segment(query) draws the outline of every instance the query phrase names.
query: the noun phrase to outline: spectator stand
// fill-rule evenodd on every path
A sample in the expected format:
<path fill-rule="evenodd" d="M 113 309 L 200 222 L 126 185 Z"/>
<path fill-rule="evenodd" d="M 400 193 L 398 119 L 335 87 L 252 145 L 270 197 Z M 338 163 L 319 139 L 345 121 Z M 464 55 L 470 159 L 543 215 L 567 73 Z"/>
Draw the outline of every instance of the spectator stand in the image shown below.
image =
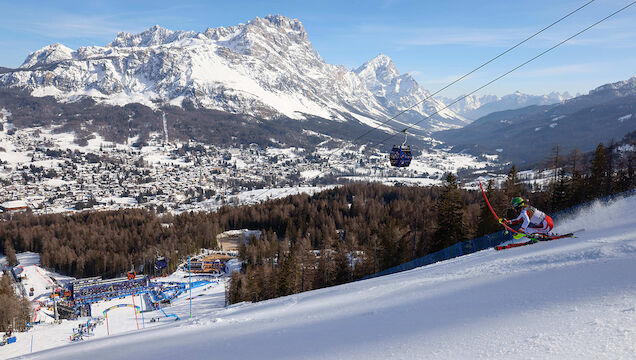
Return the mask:
<path fill-rule="evenodd" d="M 75 282 L 71 284 L 72 290 L 73 301 L 77 303 L 90 303 L 124 297 L 134 294 L 146 293 L 149 289 L 149 280 L 147 276 L 139 276 L 133 279 L 121 278 L 106 280 L 97 280 L 86 282 Z"/>

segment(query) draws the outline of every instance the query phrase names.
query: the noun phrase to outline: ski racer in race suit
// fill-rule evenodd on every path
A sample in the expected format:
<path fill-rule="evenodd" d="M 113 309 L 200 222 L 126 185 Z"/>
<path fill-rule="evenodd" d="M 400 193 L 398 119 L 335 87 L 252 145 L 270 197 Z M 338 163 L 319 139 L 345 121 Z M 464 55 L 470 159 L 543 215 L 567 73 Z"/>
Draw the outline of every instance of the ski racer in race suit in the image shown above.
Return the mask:
<path fill-rule="evenodd" d="M 517 218 L 510 220 L 500 219 L 501 222 L 511 225 L 515 224 L 522 223 L 518 233 L 513 236 L 514 240 L 519 240 L 526 234 L 541 234 L 550 235 L 550 232 L 554 227 L 552 218 L 541 211 L 531 206 L 525 204 L 524 200 L 520 197 L 512 198 L 511 205 L 516 209 L 521 209 L 521 213 Z"/>

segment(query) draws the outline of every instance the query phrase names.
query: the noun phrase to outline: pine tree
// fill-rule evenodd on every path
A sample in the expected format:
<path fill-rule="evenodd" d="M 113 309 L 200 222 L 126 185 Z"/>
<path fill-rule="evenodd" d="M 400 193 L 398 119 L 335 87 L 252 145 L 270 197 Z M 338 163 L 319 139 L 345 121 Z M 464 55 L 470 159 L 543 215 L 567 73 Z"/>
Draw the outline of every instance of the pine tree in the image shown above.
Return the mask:
<path fill-rule="evenodd" d="M 294 254 L 300 266 L 300 286 L 299 290 L 303 292 L 311 289 L 311 285 L 315 274 L 316 259 L 309 240 L 307 237 L 304 237 L 296 242 L 294 248 Z"/>
<path fill-rule="evenodd" d="M 586 184 L 583 172 L 583 162 L 581 159 L 581 155 L 578 149 L 574 149 L 569 156 L 571 178 L 568 190 L 568 198 L 567 202 L 568 206 L 573 206 L 581 203 L 585 201 L 586 193 Z"/>
<path fill-rule="evenodd" d="M 248 296 L 247 300 L 254 302 L 260 301 L 265 299 L 263 296 L 264 291 L 262 285 L 268 286 L 262 282 L 262 274 L 261 267 L 255 267 L 251 266 L 247 268 L 246 275 Z"/>
<path fill-rule="evenodd" d="M 607 152 L 602 142 L 597 147 L 595 151 L 591 162 L 587 193 L 589 199 L 594 199 L 604 195 L 606 195 L 606 186 L 603 186 L 607 183 L 608 173 Z"/>
<path fill-rule="evenodd" d="M 343 243 L 338 242 L 336 246 L 336 250 L 334 262 L 335 262 L 335 284 L 343 284 L 351 281 L 352 275 L 352 271 L 349 259 L 349 255 L 347 250 Z"/>
<path fill-rule="evenodd" d="M 636 185 L 634 182 L 634 177 L 633 164 L 634 156 L 633 152 L 628 152 L 623 154 L 623 158 L 620 162 L 617 167 L 617 174 L 616 178 L 615 191 L 618 193 L 626 191 L 632 189 Z"/>
<path fill-rule="evenodd" d="M 636 188 L 636 175 L 634 170 L 634 166 L 636 162 L 636 153 L 633 149 L 628 156 L 627 159 L 627 168 L 628 188 L 631 189 Z"/>
<path fill-rule="evenodd" d="M 296 261 L 292 253 L 288 252 L 283 259 L 278 270 L 278 296 L 283 296 L 293 294 L 297 292 L 298 274 Z"/>
<path fill-rule="evenodd" d="M 369 240 L 366 244 L 364 248 L 364 252 L 365 256 L 361 268 L 364 269 L 364 274 L 374 274 L 381 270 L 380 263 L 380 255 L 383 250 L 382 245 L 380 242 L 376 233 L 374 233 L 369 236 Z"/>
<path fill-rule="evenodd" d="M 332 249 L 326 244 L 321 250 L 314 279 L 314 283 L 313 288 L 321 288 L 331 286 L 335 283 L 335 265 L 332 259 Z"/>
<path fill-rule="evenodd" d="M 9 266 L 14 266 L 18 265 L 18 260 L 12 242 L 8 239 L 6 239 L 4 243 L 4 250 Z"/>
<path fill-rule="evenodd" d="M 443 248 L 465 240 L 465 226 L 463 222 L 463 213 L 465 206 L 458 189 L 457 178 L 450 172 L 445 179 L 446 183 L 442 190 L 440 197 L 437 203 L 438 215 L 438 226 L 434 238 L 435 250 L 440 250 Z"/>
<path fill-rule="evenodd" d="M 398 241 L 401 236 L 401 234 L 397 227 L 396 220 L 390 216 L 380 227 L 378 231 L 378 235 L 380 244 L 379 260 L 380 268 L 388 268 L 399 264 L 399 259 L 397 255 Z"/>
<path fill-rule="evenodd" d="M 492 214 L 489 207 L 485 200 L 481 204 L 480 210 L 476 236 L 481 236 L 495 232 L 501 230 L 501 226 Z M 495 191 L 493 181 L 489 179 L 486 189 L 485 189 L 487 197 L 491 203 L 494 208 L 500 201 L 501 196 L 500 196 L 498 191 Z"/>
<path fill-rule="evenodd" d="M 247 299 L 242 296 L 245 292 L 246 284 L 245 285 L 246 279 L 245 275 L 237 272 L 233 272 L 231 276 L 227 293 L 229 303 L 232 304 L 247 300 Z"/>
<path fill-rule="evenodd" d="M 506 197 L 511 198 L 519 196 L 522 196 L 522 187 L 520 179 L 519 179 L 517 170 L 515 165 L 512 165 L 503 184 L 503 189 L 505 193 Z"/>
<path fill-rule="evenodd" d="M 563 209 L 567 206 L 568 192 L 568 186 L 569 188 L 568 180 L 566 176 L 565 169 L 560 169 L 558 176 L 552 184 L 551 189 L 551 194 L 550 205 L 551 211 L 558 211 Z"/>
<path fill-rule="evenodd" d="M 13 329 L 19 331 L 26 331 L 26 324 L 30 321 L 31 315 L 31 306 L 30 301 L 17 295 L 13 289 L 11 277 L 8 272 L 4 272 L 0 277 L 0 331 L 5 331 L 9 329 Z"/>
<path fill-rule="evenodd" d="M 553 171 L 553 181 L 556 182 L 559 175 L 559 170 L 561 166 L 562 162 L 562 160 L 560 156 L 560 147 L 557 143 L 553 149 L 553 154 L 551 160 L 551 164 Z"/>
<path fill-rule="evenodd" d="M 614 176 L 615 156 L 615 152 L 616 144 L 612 139 L 609 146 L 606 151 L 607 158 L 606 163 L 607 168 L 606 169 L 606 174 L 605 178 L 603 182 L 603 195 L 606 196 L 611 195 L 614 191 Z"/>

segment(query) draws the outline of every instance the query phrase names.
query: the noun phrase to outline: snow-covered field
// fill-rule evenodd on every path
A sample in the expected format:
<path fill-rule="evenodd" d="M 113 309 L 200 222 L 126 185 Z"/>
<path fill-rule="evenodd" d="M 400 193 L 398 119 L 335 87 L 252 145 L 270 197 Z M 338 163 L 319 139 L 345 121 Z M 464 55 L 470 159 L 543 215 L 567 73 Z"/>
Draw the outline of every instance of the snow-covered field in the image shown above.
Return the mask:
<path fill-rule="evenodd" d="M 22 270 L 20 275 L 29 300 L 34 301 L 33 307 L 37 310 L 34 320 L 41 322 L 27 333 L 16 333 L 17 342 L 0 347 L 0 360 L 29 353 L 61 346 L 69 344 L 73 329 L 86 322 L 89 318 L 81 318 L 77 320 L 64 320 L 59 324 L 54 324 L 54 316 L 50 296 L 54 287 L 74 279 L 39 267 L 40 259 L 39 254 L 28 252 L 16 254 Z M 104 323 L 96 328 L 91 339 L 105 337 L 137 330 L 138 327 L 142 329 L 165 325 L 174 321 L 174 317 L 169 318 L 160 311 L 154 311 L 135 314 L 131 307 L 124 307 L 111 310 L 108 314 L 108 324 Z M 193 297 L 204 295 L 218 300 L 216 306 L 221 308 L 224 304 L 224 280 L 207 277 L 193 276 L 192 281 L 203 280 L 214 281 L 221 280 L 220 284 L 212 283 L 203 287 L 193 288 L 192 293 Z M 126 297 L 95 303 L 92 307 L 92 312 L 95 317 L 103 316 L 103 311 L 115 305 L 122 304 L 133 304 L 145 309 L 140 296 L 135 296 L 134 302 L 131 295 Z M 154 280 L 159 281 L 188 282 L 187 273 L 179 270 L 169 276 Z M 181 303 L 190 296 L 187 291 L 176 300 L 175 304 Z M 0 255 L 0 269 L 6 264 L 6 257 Z M 170 307 L 163 309 L 168 313 L 172 313 Z M 33 295 L 28 294 L 33 287 Z M 152 317 L 159 320 L 151 322 Z"/>
<path fill-rule="evenodd" d="M 24 356 L 28 358 L 65 359 L 150 359 L 227 357 L 245 359 L 595 359 L 603 358 L 620 359 L 636 359 L 636 217 L 628 215 L 636 205 L 636 196 L 604 206 L 598 205 L 556 225 L 559 233 L 586 227 L 577 239 L 566 239 L 498 252 L 491 249 L 402 273 L 304 293 L 253 304 L 243 303 L 223 308 L 223 293 L 219 290 L 193 298 L 193 317 L 189 318 L 189 305 L 184 298 L 169 309 L 180 316 L 182 320 L 143 330 L 94 339 Z"/>
<path fill-rule="evenodd" d="M 301 186 L 277 188 L 259 189 L 241 192 L 229 198 L 229 202 L 238 205 L 253 204 L 267 200 L 283 198 L 289 196 L 304 193 L 310 195 L 323 191 L 332 189 L 336 187 L 336 185 L 328 185 L 324 186 Z M 215 211 L 225 204 L 224 203 L 216 200 L 206 200 L 199 203 L 200 208 L 209 211 Z M 174 211 L 174 213 L 179 213 L 179 211 Z"/>
<path fill-rule="evenodd" d="M 50 303 L 49 298 L 56 281 L 60 284 L 64 284 L 75 279 L 39 267 L 40 259 L 39 254 L 31 252 L 25 252 L 16 255 L 22 270 L 19 276 L 23 277 L 22 284 L 27 294 L 27 298 L 38 303 L 33 305 L 37 308 L 40 308 L 35 315 L 35 321 L 45 322 L 49 323 L 53 322 L 52 312 L 48 311 L 45 306 L 40 307 L 39 305 L 45 305 Z M 6 258 L 2 256 L 0 259 L 0 269 L 6 264 Z M 33 295 L 30 295 L 30 288 L 33 288 Z"/>
<path fill-rule="evenodd" d="M 53 322 L 53 313 L 45 305 L 38 313 L 38 319 L 41 323 L 34 326 L 33 330 L 23 333 L 15 333 L 17 342 L 0 347 L 0 360 L 20 356 L 26 354 L 36 356 L 38 351 L 69 345 L 77 345 L 69 340 L 73 333 L 73 329 L 86 322 L 88 318 L 80 318 L 76 320 L 63 320 L 60 325 Z M 188 304 L 188 310 L 184 317 L 189 317 L 189 292 L 184 292 L 171 306 L 164 308 L 165 314 L 160 311 L 153 311 L 135 314 L 132 307 L 125 307 L 117 308 L 108 312 L 108 323 L 104 322 L 95 328 L 93 335 L 84 341 L 91 341 L 102 338 L 114 338 L 120 334 L 127 334 L 138 329 L 146 330 L 168 326 L 175 322 L 175 318 L 165 315 L 174 313 L 173 308 L 183 309 L 184 304 Z M 224 304 L 224 281 L 219 284 L 213 284 L 192 289 L 193 304 L 197 304 L 199 298 L 205 297 L 209 303 L 216 308 L 222 308 Z M 92 307 L 92 312 L 95 317 L 103 317 L 103 311 L 116 305 L 123 304 L 133 305 L 132 295 L 126 297 L 95 303 Z M 55 274 L 38 267 L 36 268 L 44 275 L 36 280 L 31 280 L 28 286 L 35 286 L 35 296 L 29 298 L 45 298 L 37 291 L 41 289 L 49 295 L 51 290 L 44 287 L 45 281 L 50 280 L 49 276 Z M 135 296 L 134 305 L 145 309 L 140 296 Z M 35 265 L 24 265 L 25 271 L 35 273 Z M 181 275 L 177 278 L 168 280 L 187 282 Z M 41 285 L 33 285 L 39 282 Z M 154 317 L 157 321 L 151 321 Z M 27 280 L 31 279 L 27 275 Z"/>

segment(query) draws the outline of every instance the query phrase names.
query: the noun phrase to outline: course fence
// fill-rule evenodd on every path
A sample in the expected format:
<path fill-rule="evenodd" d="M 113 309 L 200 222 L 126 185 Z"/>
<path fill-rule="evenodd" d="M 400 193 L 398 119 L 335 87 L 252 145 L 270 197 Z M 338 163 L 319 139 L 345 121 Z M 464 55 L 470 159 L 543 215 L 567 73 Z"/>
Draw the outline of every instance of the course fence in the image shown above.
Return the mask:
<path fill-rule="evenodd" d="M 498 232 L 455 244 L 441 250 L 396 266 L 362 278 L 361 280 L 392 274 L 432 264 L 438 262 L 447 260 L 479 251 L 494 247 L 510 239 L 511 235 L 502 230 Z M 605 197 L 589 202 L 578 205 L 549 215 L 557 222 L 561 221 L 578 212 L 590 207 L 596 203 L 607 203 L 616 199 L 636 195 L 636 189 Z"/>

